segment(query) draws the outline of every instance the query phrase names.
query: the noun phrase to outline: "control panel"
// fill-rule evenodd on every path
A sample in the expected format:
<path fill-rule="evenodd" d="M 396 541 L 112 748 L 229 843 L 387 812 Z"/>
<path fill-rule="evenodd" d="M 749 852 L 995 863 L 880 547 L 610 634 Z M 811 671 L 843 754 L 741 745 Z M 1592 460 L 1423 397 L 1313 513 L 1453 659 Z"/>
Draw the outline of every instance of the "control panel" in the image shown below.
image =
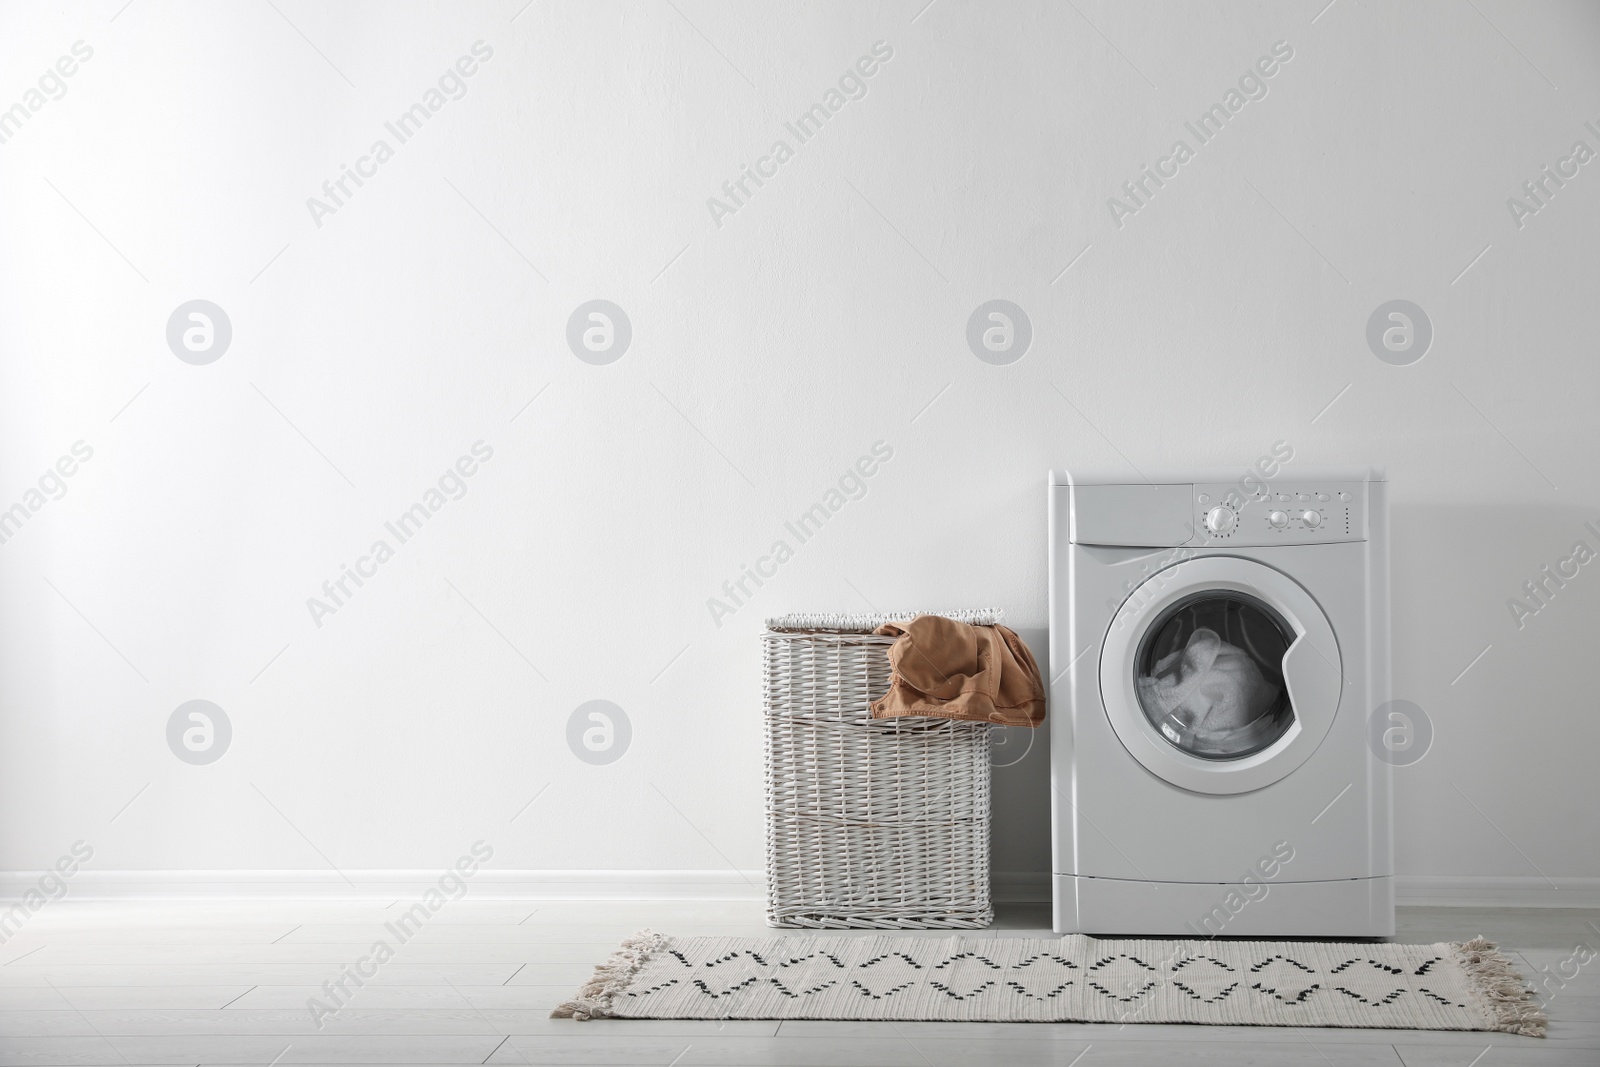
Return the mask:
<path fill-rule="evenodd" d="M 1364 482 L 1303 483 L 1251 478 L 1236 484 L 1194 484 L 1193 506 L 1195 537 L 1191 543 L 1256 546 L 1366 540 L 1366 503 Z"/>

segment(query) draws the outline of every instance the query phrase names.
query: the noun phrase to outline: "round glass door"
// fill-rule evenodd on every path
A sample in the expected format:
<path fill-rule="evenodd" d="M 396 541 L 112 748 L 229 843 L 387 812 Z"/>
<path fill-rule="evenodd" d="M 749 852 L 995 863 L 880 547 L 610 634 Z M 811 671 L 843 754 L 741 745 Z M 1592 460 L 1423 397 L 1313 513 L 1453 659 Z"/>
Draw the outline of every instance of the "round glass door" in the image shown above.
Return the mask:
<path fill-rule="evenodd" d="M 1180 751 L 1202 759 L 1223 761 L 1243 759 L 1269 748 L 1288 732 L 1295 722 L 1294 706 L 1282 672 L 1283 659 L 1298 635 L 1276 610 L 1256 597 L 1234 590 L 1208 590 L 1183 596 L 1160 611 L 1145 630 L 1134 658 L 1134 686 L 1140 710 L 1162 738 Z"/>
<path fill-rule="evenodd" d="M 1180 788 L 1221 796 L 1261 789 L 1293 773 L 1310 758 L 1331 728 L 1345 691 L 1341 654 L 1330 620 L 1306 588 L 1276 568 L 1251 559 L 1217 555 L 1184 560 L 1145 575 L 1114 612 L 1100 650 L 1098 681 L 1106 717 L 1128 753 L 1145 769 Z"/>

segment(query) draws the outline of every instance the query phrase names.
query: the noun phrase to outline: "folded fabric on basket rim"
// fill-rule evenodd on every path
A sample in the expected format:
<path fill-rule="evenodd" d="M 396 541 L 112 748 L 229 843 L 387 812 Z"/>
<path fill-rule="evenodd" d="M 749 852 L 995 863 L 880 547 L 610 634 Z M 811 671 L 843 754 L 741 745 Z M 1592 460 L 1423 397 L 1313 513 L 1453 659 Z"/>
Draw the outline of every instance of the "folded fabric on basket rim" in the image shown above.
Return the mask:
<path fill-rule="evenodd" d="M 919 615 L 907 623 L 885 623 L 873 632 L 898 639 L 887 652 L 893 674 L 889 691 L 870 705 L 873 718 L 919 716 L 987 722 L 1000 725 L 1037 727 L 1045 718 L 1045 697 L 1040 670 L 1029 649 L 1016 633 L 1003 625 L 974 625 L 937 615 Z"/>

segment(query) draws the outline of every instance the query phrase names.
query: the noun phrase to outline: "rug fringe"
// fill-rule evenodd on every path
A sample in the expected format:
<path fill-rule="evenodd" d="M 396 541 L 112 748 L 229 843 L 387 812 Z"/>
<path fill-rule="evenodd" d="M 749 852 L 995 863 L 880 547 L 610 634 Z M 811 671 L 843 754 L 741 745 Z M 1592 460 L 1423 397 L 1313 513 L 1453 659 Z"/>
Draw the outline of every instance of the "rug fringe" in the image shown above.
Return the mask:
<path fill-rule="evenodd" d="M 626 989 L 635 974 L 657 953 L 666 947 L 669 938 L 644 928 L 623 941 L 619 947 L 607 960 L 596 967 L 593 975 L 580 989 L 574 999 L 561 1004 L 552 1011 L 550 1018 L 571 1018 L 578 1021 L 611 1017 L 610 1009 L 613 997 Z"/>
<path fill-rule="evenodd" d="M 1477 990 L 1484 998 L 1497 1030 L 1526 1036 L 1545 1037 L 1549 1017 L 1534 998 L 1534 993 L 1508 957 L 1498 951 L 1496 944 L 1480 936 L 1469 941 L 1452 944 L 1459 962 L 1472 980 Z"/>

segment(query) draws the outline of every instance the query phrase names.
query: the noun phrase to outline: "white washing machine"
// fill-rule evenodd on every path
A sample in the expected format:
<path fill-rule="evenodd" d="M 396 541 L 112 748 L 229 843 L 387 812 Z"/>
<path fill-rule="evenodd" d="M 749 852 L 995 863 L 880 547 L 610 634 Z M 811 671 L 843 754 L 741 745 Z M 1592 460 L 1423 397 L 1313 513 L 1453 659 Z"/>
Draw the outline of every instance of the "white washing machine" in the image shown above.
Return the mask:
<path fill-rule="evenodd" d="M 1253 471 L 1197 471 L 1149 476 L 1147 481 L 1052 472 L 1049 485 L 1051 710 L 1054 926 L 1058 932 L 1186 936 L 1386 936 L 1394 933 L 1390 765 L 1376 757 L 1369 741 L 1369 717 L 1390 695 L 1386 485 L 1380 472 L 1367 469 L 1278 469 L 1271 480 Z"/>

